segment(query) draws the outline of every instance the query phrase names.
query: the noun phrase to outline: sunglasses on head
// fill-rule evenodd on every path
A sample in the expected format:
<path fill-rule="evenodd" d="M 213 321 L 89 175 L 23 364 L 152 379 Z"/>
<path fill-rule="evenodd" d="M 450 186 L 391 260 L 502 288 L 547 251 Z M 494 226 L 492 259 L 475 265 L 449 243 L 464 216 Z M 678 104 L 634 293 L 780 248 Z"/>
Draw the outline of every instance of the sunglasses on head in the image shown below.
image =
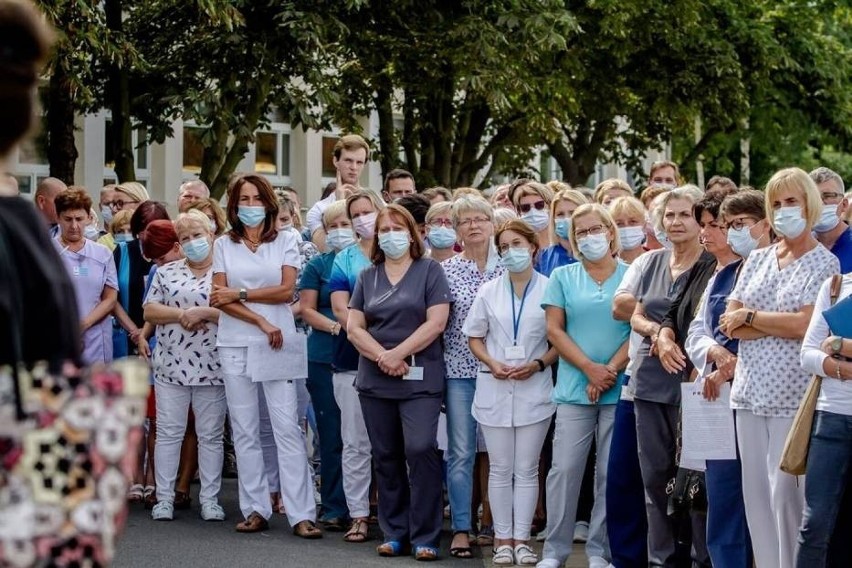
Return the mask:
<path fill-rule="evenodd" d="M 541 210 L 545 209 L 546 205 L 545 201 L 541 200 L 530 204 L 530 203 L 521 204 L 520 203 L 518 207 L 521 213 L 528 213 L 533 207 L 537 210 Z"/>

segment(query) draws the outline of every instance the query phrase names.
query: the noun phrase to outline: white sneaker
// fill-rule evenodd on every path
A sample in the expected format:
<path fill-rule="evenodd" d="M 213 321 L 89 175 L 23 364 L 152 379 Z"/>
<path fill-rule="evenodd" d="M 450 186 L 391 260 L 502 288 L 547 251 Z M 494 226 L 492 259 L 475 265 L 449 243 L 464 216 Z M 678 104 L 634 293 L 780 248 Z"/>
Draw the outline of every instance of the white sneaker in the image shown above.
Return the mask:
<path fill-rule="evenodd" d="M 540 561 L 536 564 L 536 568 L 561 568 L 562 563 L 555 559 L 549 558 Z"/>
<path fill-rule="evenodd" d="M 173 520 L 174 507 L 172 502 L 168 501 L 161 501 L 156 503 L 152 509 L 151 516 L 152 519 L 158 521 L 169 521 Z"/>
<path fill-rule="evenodd" d="M 575 523 L 575 528 L 573 538 L 573 542 L 578 543 L 583 543 L 587 542 L 589 534 L 589 524 L 584 521 L 579 521 Z"/>
<path fill-rule="evenodd" d="M 609 561 L 608 561 L 602 557 L 597 556 L 593 556 L 588 558 L 589 568 L 607 568 L 610 566 L 612 566 Z"/>
<path fill-rule="evenodd" d="M 224 521 L 226 517 L 224 510 L 216 501 L 209 501 L 202 503 L 200 515 L 204 521 Z"/>

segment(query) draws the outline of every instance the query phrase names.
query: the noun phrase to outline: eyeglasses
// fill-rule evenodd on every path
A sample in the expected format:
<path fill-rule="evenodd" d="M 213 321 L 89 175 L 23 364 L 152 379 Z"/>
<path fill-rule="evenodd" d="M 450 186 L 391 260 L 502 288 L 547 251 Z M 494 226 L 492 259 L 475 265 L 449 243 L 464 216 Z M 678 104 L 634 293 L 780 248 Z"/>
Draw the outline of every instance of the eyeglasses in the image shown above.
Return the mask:
<path fill-rule="evenodd" d="M 750 217 L 743 217 L 745 218 L 735 219 L 727 224 L 727 228 L 736 230 L 738 231 L 745 227 L 749 228 L 753 226 L 757 223 L 757 220 Z"/>
<path fill-rule="evenodd" d="M 845 194 L 834 192 L 826 192 L 821 194 L 822 203 L 827 204 L 834 200 L 838 200 L 843 198 Z"/>
<path fill-rule="evenodd" d="M 435 228 L 446 227 L 451 228 L 453 225 L 451 219 L 434 219 L 428 223 L 429 226 Z"/>
<path fill-rule="evenodd" d="M 473 218 L 463 219 L 458 222 L 459 227 L 466 227 L 471 226 L 475 224 L 477 225 L 481 225 L 492 222 L 486 218 L 482 218 L 476 217 L 478 218 Z"/>
<path fill-rule="evenodd" d="M 123 209 L 126 204 L 140 203 L 136 200 L 131 200 L 125 201 L 121 199 L 111 201 L 109 205 L 117 209 Z"/>
<path fill-rule="evenodd" d="M 518 208 L 521 213 L 528 213 L 533 207 L 537 210 L 541 210 L 545 209 L 546 205 L 545 201 L 541 200 L 533 203 L 518 204 Z"/>
<path fill-rule="evenodd" d="M 580 239 L 590 235 L 597 235 L 602 234 L 607 231 L 607 227 L 600 225 L 596 225 L 587 229 L 575 231 L 575 238 Z"/>

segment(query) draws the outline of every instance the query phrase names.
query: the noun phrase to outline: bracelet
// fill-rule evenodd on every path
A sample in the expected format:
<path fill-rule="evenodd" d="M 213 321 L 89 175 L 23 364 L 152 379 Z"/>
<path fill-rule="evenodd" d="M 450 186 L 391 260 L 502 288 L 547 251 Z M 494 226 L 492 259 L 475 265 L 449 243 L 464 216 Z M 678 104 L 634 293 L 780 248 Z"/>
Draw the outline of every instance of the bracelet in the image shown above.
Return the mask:
<path fill-rule="evenodd" d="M 841 376 L 841 370 L 840 361 L 836 361 L 836 378 L 839 380 L 843 381 L 843 379 Z"/>
<path fill-rule="evenodd" d="M 540 373 L 541 372 L 545 371 L 546 367 L 546 366 L 542 359 L 534 359 L 534 362 L 538 363 L 539 369 Z"/>

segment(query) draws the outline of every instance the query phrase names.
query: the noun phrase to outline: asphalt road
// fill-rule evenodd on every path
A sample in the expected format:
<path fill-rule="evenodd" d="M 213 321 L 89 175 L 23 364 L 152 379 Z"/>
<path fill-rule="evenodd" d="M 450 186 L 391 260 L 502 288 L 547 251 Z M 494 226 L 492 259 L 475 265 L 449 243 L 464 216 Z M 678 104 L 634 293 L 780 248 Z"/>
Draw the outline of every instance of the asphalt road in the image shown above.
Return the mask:
<path fill-rule="evenodd" d="M 234 531 L 234 525 L 242 519 L 238 509 L 236 480 L 226 479 L 219 499 L 228 516 L 226 521 L 219 523 L 201 521 L 198 512 L 197 496 L 198 486 L 193 484 L 193 509 L 188 511 L 176 511 L 172 522 L 154 522 L 141 505 L 134 505 L 131 509 L 125 530 L 116 550 L 114 565 L 119 568 L 158 568 L 163 567 L 196 568 L 337 567 L 341 568 L 423 566 L 428 564 L 414 561 L 411 557 L 388 559 L 377 556 L 374 548 L 381 542 L 378 527 L 371 527 L 371 540 L 362 544 L 345 543 L 342 539 L 342 533 L 325 533 L 323 539 L 309 541 L 293 536 L 285 517 L 276 514 L 270 521 L 270 529 L 264 533 L 241 534 Z M 492 565 L 490 550 L 474 549 L 474 560 L 461 560 L 450 557 L 448 553 L 451 534 L 446 524 L 441 545 L 440 566 L 465 566 L 469 568 Z M 575 544 L 575 551 L 567 567 L 587 566 L 581 546 Z M 540 543 L 535 548 L 540 551 Z"/>

